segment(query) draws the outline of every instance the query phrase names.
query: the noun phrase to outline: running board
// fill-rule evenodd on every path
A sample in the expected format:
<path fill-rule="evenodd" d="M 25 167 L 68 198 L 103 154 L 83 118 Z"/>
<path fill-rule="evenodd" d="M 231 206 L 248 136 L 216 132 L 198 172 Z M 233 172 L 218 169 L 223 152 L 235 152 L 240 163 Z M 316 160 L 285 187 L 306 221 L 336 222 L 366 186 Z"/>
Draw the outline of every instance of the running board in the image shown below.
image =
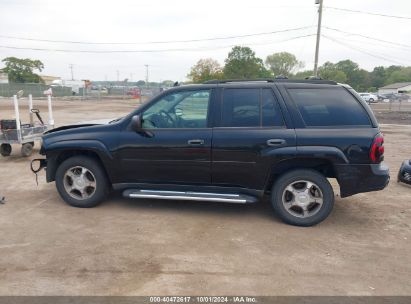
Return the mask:
<path fill-rule="evenodd" d="M 128 189 L 123 192 L 123 196 L 129 198 L 141 198 L 156 199 L 179 200 L 206 201 L 216 202 L 235 203 L 244 204 L 257 202 L 257 198 L 252 196 L 241 194 L 233 194 L 213 193 L 199 192 L 185 191 L 187 192 L 179 191 L 172 191 L 154 190 L 132 189 Z"/>

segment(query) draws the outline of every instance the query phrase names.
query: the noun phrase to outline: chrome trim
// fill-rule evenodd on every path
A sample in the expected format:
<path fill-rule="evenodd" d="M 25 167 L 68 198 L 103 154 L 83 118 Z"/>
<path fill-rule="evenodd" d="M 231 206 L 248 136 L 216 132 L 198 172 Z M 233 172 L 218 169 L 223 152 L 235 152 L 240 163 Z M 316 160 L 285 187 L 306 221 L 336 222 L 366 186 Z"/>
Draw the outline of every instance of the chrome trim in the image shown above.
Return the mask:
<path fill-rule="evenodd" d="M 238 194 L 232 194 L 216 193 L 199 192 L 186 192 L 187 194 L 192 195 L 197 195 L 220 196 L 225 197 L 223 196 L 234 197 L 240 197 L 240 195 Z"/>
<path fill-rule="evenodd" d="M 143 189 L 138 191 L 146 193 L 160 194 L 159 195 L 163 193 L 165 194 L 169 194 L 196 195 L 214 196 L 229 197 L 240 197 L 240 195 L 238 194 L 232 194 L 216 193 L 200 192 L 186 191 L 188 192 L 180 191 L 160 190 L 147 190 Z"/>
<path fill-rule="evenodd" d="M 143 190 L 139 190 L 139 192 L 150 193 L 154 193 L 161 194 L 159 193 L 172 194 L 186 194 L 186 192 L 180 191 L 176 191 L 160 190 L 147 190 L 141 189 Z"/>
<path fill-rule="evenodd" d="M 233 198 L 215 197 L 199 196 L 195 196 L 191 194 L 187 193 L 184 193 L 187 195 L 164 195 L 156 194 L 132 193 L 128 195 L 128 196 L 132 198 L 142 198 L 159 199 L 180 200 L 206 201 L 218 202 L 239 203 L 243 204 L 247 203 L 247 200 L 242 198 L 236 198 L 238 199 Z"/>

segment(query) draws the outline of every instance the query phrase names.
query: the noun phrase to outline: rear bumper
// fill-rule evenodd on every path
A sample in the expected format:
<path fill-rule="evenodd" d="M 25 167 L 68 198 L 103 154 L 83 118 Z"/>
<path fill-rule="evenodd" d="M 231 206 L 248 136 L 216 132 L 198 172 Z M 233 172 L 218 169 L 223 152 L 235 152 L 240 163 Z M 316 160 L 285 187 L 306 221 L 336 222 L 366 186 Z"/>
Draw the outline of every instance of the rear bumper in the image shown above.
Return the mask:
<path fill-rule="evenodd" d="M 340 191 L 341 197 L 347 197 L 356 194 L 366 192 L 376 191 L 384 189 L 388 185 L 390 178 L 388 166 L 383 163 L 378 164 L 365 164 L 351 165 L 353 164 L 336 165 L 337 177 L 340 187 Z"/>

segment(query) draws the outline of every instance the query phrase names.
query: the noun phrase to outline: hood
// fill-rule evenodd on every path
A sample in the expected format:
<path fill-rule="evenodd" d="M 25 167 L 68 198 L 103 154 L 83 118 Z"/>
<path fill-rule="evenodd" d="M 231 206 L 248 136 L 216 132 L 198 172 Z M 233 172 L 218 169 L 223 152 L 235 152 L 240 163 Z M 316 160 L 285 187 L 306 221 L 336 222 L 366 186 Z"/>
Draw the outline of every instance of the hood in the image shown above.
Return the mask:
<path fill-rule="evenodd" d="M 84 127 L 86 127 L 98 125 L 104 125 L 108 124 L 112 121 L 116 119 L 112 118 L 110 119 L 101 119 L 97 120 L 85 121 L 75 123 L 68 125 L 66 125 L 52 129 L 44 133 L 44 134 L 48 134 L 53 133 L 59 131 L 77 128 Z"/>
<path fill-rule="evenodd" d="M 114 120 L 116 120 L 116 118 L 111 118 L 109 119 L 102 119 L 86 121 L 78 122 L 71 125 L 98 125 L 107 124 Z"/>

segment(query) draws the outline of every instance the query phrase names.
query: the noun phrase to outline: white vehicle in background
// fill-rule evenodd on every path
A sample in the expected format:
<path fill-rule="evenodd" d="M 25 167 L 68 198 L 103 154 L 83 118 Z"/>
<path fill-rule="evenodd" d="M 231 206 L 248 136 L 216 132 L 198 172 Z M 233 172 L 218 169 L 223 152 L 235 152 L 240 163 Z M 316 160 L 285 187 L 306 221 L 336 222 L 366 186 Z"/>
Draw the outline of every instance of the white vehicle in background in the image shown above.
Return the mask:
<path fill-rule="evenodd" d="M 78 80 L 64 80 L 60 79 L 58 80 L 53 80 L 51 86 L 54 87 L 58 86 L 71 87 L 72 91 L 72 95 L 79 95 L 80 91 L 80 88 L 84 88 L 84 81 Z"/>
<path fill-rule="evenodd" d="M 378 96 L 370 93 L 359 93 L 359 94 L 363 100 L 367 102 L 367 103 L 371 103 L 378 102 Z"/>

